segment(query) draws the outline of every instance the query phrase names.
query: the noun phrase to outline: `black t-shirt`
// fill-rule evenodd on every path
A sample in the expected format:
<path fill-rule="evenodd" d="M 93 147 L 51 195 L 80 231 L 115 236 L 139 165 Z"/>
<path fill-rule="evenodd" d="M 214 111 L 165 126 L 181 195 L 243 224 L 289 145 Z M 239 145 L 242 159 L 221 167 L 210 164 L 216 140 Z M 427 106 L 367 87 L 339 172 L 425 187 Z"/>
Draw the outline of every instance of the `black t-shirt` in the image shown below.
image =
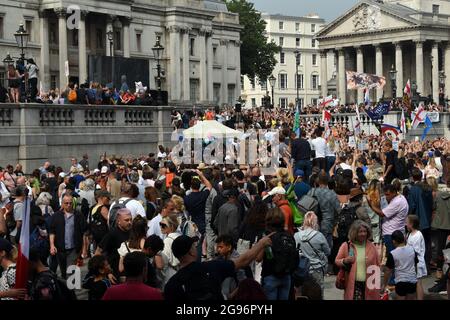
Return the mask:
<path fill-rule="evenodd" d="M 235 266 L 233 261 L 229 260 L 215 260 L 201 263 L 194 262 L 179 270 L 167 283 L 164 290 L 164 296 L 165 300 L 174 301 L 189 301 L 212 300 L 223 300 L 223 297 L 221 293 L 221 287 L 223 280 L 229 277 L 234 277 L 235 273 Z"/>
<path fill-rule="evenodd" d="M 129 240 L 129 236 L 130 232 L 129 231 L 125 232 L 118 228 L 115 228 L 107 234 L 103 239 L 99 245 L 102 250 L 106 256 L 115 276 L 119 275 L 118 268 L 120 257 L 118 253 L 117 249 L 119 249 L 122 243 Z"/>
<path fill-rule="evenodd" d="M 101 300 L 104 294 L 107 290 L 112 285 L 110 281 L 107 279 L 103 279 L 99 281 L 94 281 L 93 276 L 89 281 L 88 287 L 89 291 L 88 296 L 88 300 Z"/>
<path fill-rule="evenodd" d="M 198 226 L 199 230 L 202 234 L 206 232 L 205 211 L 206 200 L 209 197 L 210 191 L 207 189 L 199 192 L 192 192 L 184 198 L 185 206 L 186 210 L 191 216 L 194 223 Z"/>
<path fill-rule="evenodd" d="M 388 184 L 392 182 L 392 180 L 396 178 L 395 166 L 395 162 L 398 156 L 397 155 L 397 151 L 393 150 L 392 150 L 386 153 L 386 158 L 385 171 L 391 164 L 392 166 L 392 168 L 386 177 L 385 181 Z"/>

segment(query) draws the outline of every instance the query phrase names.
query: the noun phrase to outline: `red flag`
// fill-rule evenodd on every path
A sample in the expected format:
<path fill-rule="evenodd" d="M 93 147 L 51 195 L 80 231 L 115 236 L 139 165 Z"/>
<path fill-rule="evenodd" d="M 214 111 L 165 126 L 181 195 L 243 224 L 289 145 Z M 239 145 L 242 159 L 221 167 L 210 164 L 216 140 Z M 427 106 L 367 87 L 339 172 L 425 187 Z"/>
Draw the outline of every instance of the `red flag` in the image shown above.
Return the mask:
<path fill-rule="evenodd" d="M 404 94 L 405 94 L 409 97 L 411 97 L 411 88 L 410 81 L 409 78 L 404 89 Z"/>
<path fill-rule="evenodd" d="M 23 208 L 24 208 L 23 212 L 20 238 L 18 248 L 18 256 L 16 266 L 16 270 L 15 289 L 25 289 L 28 279 L 29 257 L 30 238 L 29 240 L 30 232 L 29 234 L 30 226 L 30 201 L 27 196 Z"/>
<path fill-rule="evenodd" d="M 331 120 L 331 113 L 329 111 L 325 110 L 323 110 L 322 119 L 322 123 L 329 123 Z"/>

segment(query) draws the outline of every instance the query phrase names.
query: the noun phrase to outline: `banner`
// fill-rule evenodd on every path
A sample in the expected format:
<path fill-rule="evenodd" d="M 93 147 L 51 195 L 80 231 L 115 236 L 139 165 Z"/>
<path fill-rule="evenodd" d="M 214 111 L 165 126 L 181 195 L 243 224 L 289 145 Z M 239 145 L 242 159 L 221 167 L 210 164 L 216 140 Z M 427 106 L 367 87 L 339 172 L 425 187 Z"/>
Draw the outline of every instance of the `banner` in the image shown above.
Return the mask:
<path fill-rule="evenodd" d="M 428 116 L 428 117 L 431 121 L 431 122 L 435 123 L 440 121 L 440 116 L 439 112 L 425 112 L 424 119 Z M 412 112 L 411 114 L 411 118 L 414 119 L 416 115 L 416 112 Z M 423 123 L 425 121 L 423 120 L 421 121 L 419 121 L 419 123 Z"/>
<path fill-rule="evenodd" d="M 347 81 L 347 90 L 364 89 L 366 88 L 371 89 L 375 89 L 373 88 L 381 89 L 385 86 L 386 82 L 385 77 L 371 74 L 361 73 L 356 72 L 352 71 L 346 71 Z"/>

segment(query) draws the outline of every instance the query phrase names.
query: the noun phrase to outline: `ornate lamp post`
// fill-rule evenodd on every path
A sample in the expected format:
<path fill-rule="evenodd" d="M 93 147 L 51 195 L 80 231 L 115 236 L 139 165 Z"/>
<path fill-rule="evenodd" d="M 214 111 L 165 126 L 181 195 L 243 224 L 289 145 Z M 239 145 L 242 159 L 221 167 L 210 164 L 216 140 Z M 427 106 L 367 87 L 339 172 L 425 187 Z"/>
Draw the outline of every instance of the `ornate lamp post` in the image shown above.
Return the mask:
<path fill-rule="evenodd" d="M 396 84 L 397 70 L 394 69 L 394 64 L 393 66 L 392 64 L 391 69 L 389 72 L 389 76 L 390 76 L 392 91 L 394 101 L 396 98 L 396 91 L 397 89 Z"/>
<path fill-rule="evenodd" d="M 273 109 L 274 106 L 274 89 L 276 82 L 276 78 L 272 75 L 271 75 L 268 80 L 269 80 L 270 86 L 271 84 L 272 96 L 272 103 L 271 105 Z"/>
<path fill-rule="evenodd" d="M 158 105 L 162 105 L 161 88 L 161 68 L 160 61 L 162 57 L 162 54 L 165 48 L 161 45 L 160 40 L 161 37 L 158 35 L 156 38 L 156 42 L 153 48 L 152 47 L 153 54 L 156 60 L 157 64 L 157 78 L 158 94 L 157 101 Z"/>
<path fill-rule="evenodd" d="M 14 35 L 17 45 L 19 48 L 21 52 L 20 57 L 17 62 L 17 64 L 21 66 L 20 67 L 19 71 L 22 75 L 25 71 L 25 55 L 24 51 L 27 47 L 29 39 L 29 34 L 24 28 L 24 26 L 22 22 L 19 26 L 19 28 Z M 24 88 L 25 98 L 26 100 L 29 96 L 29 92 L 28 88 L 27 83 L 24 79 L 20 81 L 24 81 Z"/>
<path fill-rule="evenodd" d="M 110 48 L 110 54 L 112 58 L 111 63 L 111 76 L 112 88 L 114 88 L 115 69 L 114 50 L 114 34 L 113 30 L 109 30 L 106 34 L 109 42 Z"/>

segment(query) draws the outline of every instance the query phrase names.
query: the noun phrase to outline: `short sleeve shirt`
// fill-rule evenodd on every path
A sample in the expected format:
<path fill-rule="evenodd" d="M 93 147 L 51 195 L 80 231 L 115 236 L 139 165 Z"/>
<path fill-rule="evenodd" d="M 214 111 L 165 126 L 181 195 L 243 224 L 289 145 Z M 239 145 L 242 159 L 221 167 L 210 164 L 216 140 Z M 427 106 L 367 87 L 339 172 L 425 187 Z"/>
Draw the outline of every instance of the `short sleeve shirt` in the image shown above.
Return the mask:
<path fill-rule="evenodd" d="M 11 264 L 7 269 L 2 272 L 0 279 L 0 292 L 4 292 L 14 288 L 15 284 L 16 272 L 16 264 Z M 14 300 L 11 298 L 3 298 L 0 300 Z"/>
<path fill-rule="evenodd" d="M 382 227 L 383 235 L 392 235 L 393 231 L 399 230 L 403 232 L 406 224 L 406 220 L 408 213 L 409 208 L 408 203 L 406 199 L 403 195 L 397 195 L 382 211 L 384 215 L 382 222 Z"/>

